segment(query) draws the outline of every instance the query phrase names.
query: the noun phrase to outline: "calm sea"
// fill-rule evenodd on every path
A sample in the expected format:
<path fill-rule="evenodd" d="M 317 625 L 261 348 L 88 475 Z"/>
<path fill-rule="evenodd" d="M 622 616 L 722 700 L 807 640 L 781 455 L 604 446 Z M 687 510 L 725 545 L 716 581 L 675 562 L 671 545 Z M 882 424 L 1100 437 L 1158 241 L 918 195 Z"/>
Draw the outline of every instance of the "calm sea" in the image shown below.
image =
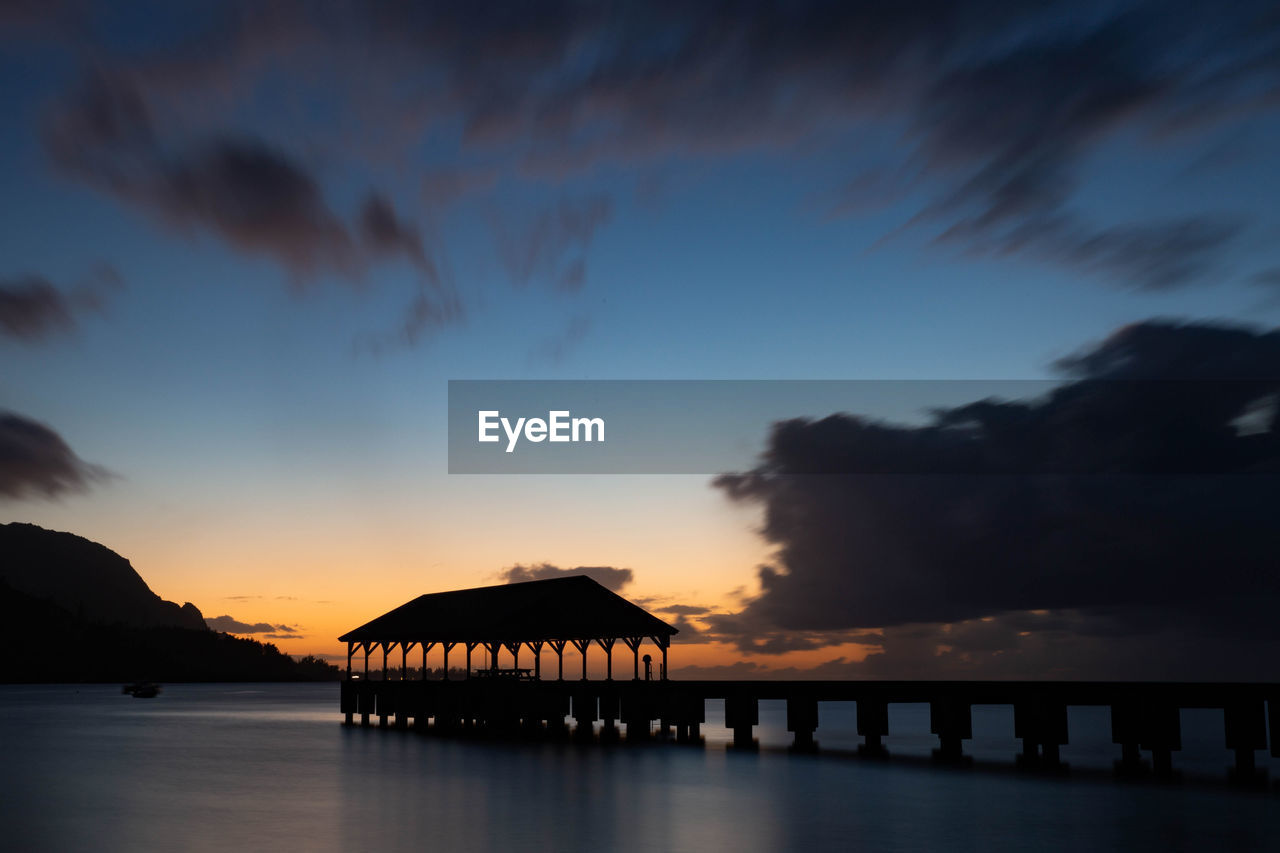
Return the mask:
<path fill-rule="evenodd" d="M 637 851 L 1150 850 L 1280 850 L 1280 792 L 1231 790 L 1222 784 L 1230 757 L 1222 746 L 1221 715 L 1184 712 L 1184 751 L 1174 756 L 1185 777 L 1180 784 L 1117 783 L 1106 772 L 1119 749 L 1110 744 L 1106 710 L 1071 709 L 1072 744 L 1062 752 L 1072 769 L 1065 777 L 1030 776 L 1013 771 L 1012 712 L 1005 708 L 974 708 L 973 768 L 947 769 L 929 765 L 928 707 L 892 706 L 889 762 L 863 761 L 838 752 L 857 745 L 852 707 L 823 705 L 818 740 L 835 754 L 812 756 L 787 754 L 784 706 L 762 702 L 759 753 L 728 750 L 721 707 L 708 703 L 705 748 L 667 745 L 609 747 L 449 740 L 339 726 L 337 685 L 168 685 L 154 701 L 124 697 L 115 686 L 0 686 L 0 849 L 19 851 L 281 850 L 286 851 Z M 1280 770 L 1260 753 L 1275 780 Z"/>

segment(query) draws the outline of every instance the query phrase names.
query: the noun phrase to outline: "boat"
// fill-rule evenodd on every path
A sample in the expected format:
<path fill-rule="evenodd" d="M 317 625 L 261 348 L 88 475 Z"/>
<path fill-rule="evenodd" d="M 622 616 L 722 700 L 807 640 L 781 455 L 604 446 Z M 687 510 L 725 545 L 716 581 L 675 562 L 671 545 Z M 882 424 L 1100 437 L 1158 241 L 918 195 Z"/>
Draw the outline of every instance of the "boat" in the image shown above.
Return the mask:
<path fill-rule="evenodd" d="M 160 692 L 160 686 L 151 682 L 137 682 L 123 685 L 122 693 L 131 695 L 135 698 L 155 698 Z"/>

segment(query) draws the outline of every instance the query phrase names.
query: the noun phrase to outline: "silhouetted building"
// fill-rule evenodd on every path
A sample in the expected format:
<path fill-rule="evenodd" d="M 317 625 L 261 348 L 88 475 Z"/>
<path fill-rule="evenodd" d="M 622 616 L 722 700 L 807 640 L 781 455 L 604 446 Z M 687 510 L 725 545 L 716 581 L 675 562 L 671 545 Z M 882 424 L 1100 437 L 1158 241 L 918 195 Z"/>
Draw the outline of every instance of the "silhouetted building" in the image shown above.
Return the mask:
<path fill-rule="evenodd" d="M 582 655 L 582 679 L 587 678 L 587 651 L 594 642 L 606 652 L 608 678 L 612 678 L 612 651 L 620 639 L 634 655 L 633 678 L 640 679 L 640 648 L 646 638 L 661 650 L 660 679 L 666 680 L 669 640 L 678 630 L 588 577 L 581 575 L 423 595 L 339 637 L 348 647 L 347 675 L 351 677 L 351 660 L 357 649 L 363 649 L 366 677 L 371 651 L 382 648 L 384 672 L 389 654 L 398 644 L 402 651 L 401 668 L 407 669 L 407 655 L 416 645 L 422 648 L 424 677 L 427 652 L 438 643 L 444 651 L 444 677 L 448 678 L 450 652 L 457 646 L 465 647 L 468 677 L 476 675 L 538 680 L 541 676 L 540 653 L 545 645 L 557 653 L 559 680 L 564 678 L 563 650 L 571 644 Z M 472 671 L 472 652 L 479 647 L 488 653 L 488 668 Z M 528 647 L 533 656 L 533 667 L 521 670 L 518 660 L 522 647 Z M 499 669 L 499 652 L 504 649 L 511 654 L 512 667 Z"/>

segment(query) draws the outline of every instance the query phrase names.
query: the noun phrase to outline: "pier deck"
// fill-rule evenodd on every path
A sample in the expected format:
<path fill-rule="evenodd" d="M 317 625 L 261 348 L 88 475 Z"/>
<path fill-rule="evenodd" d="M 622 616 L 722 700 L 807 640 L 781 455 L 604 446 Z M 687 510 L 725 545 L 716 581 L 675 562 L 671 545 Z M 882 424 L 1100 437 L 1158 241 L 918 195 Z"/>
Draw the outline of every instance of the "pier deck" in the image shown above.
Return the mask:
<path fill-rule="evenodd" d="M 1272 756 L 1280 755 L 1280 685 L 1240 683 L 981 681 L 816 681 L 548 680 L 474 678 L 448 681 L 346 679 L 342 684 L 341 707 L 346 723 L 370 725 L 375 716 L 380 725 L 447 733 L 480 729 L 532 736 L 557 736 L 611 740 L 647 740 L 656 732 L 682 742 L 698 741 L 708 699 L 724 699 L 726 727 L 732 730 L 735 747 L 752 748 L 760 700 L 785 700 L 788 726 L 797 748 L 812 748 L 819 721 L 819 702 L 853 702 L 864 755 L 884 754 L 890 703 L 928 703 L 932 732 L 939 739 L 935 757 L 945 761 L 964 761 L 963 742 L 972 737 L 971 714 L 973 705 L 1008 705 L 1014 709 L 1014 736 L 1023 742 L 1019 763 L 1039 767 L 1058 766 L 1060 747 L 1068 742 L 1067 706 L 1109 706 L 1113 743 L 1122 746 L 1118 771 L 1173 773 L 1172 755 L 1181 748 L 1180 710 L 1206 708 L 1223 710 L 1225 748 L 1235 753 L 1235 774 L 1248 779 L 1256 773 L 1256 751 L 1270 748 Z M 592 726 L 601 723 L 599 736 Z"/>

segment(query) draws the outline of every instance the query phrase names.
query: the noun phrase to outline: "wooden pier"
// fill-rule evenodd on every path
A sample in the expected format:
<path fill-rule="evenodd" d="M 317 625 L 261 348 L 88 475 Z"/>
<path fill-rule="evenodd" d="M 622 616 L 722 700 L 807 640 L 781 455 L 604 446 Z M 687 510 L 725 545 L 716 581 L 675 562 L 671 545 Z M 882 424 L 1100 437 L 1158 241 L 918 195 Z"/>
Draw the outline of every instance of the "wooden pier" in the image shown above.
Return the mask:
<path fill-rule="evenodd" d="M 446 681 L 348 679 L 341 684 L 341 709 L 346 723 L 410 729 L 439 734 L 482 732 L 513 736 L 637 742 L 659 737 L 682 743 L 700 741 L 708 699 L 723 699 L 726 725 L 737 748 L 752 748 L 761 700 L 785 700 L 787 723 L 797 749 L 814 749 L 821 702 L 855 702 L 860 754 L 885 755 L 884 739 L 889 733 L 889 704 L 928 703 L 931 732 L 939 738 L 934 757 L 943 762 L 965 762 L 964 742 L 972 737 L 971 713 L 974 705 L 1011 705 L 1014 713 L 1014 736 L 1023 742 L 1017 762 L 1028 769 L 1060 766 L 1059 748 L 1068 743 L 1068 706 L 1104 706 L 1110 708 L 1112 741 L 1120 747 L 1119 773 L 1166 775 L 1174 773 L 1173 755 L 1181 748 L 1180 712 L 1184 709 L 1220 709 L 1223 713 L 1224 748 L 1235 754 L 1235 775 L 1244 781 L 1255 776 L 1258 750 L 1280 757 L 1280 684 L 1192 683 L 908 681 L 819 681 L 535 680 L 509 676 Z"/>
<path fill-rule="evenodd" d="M 1120 747 L 1116 770 L 1123 775 L 1175 776 L 1173 756 L 1181 747 L 1180 712 L 1185 709 L 1220 709 L 1223 715 L 1224 748 L 1235 754 L 1234 779 L 1256 782 L 1258 750 L 1280 757 L 1280 684 L 1002 681 L 689 681 L 667 679 L 668 649 L 677 629 L 583 575 L 419 596 L 338 638 L 347 644 L 346 680 L 341 685 L 341 710 L 346 723 L 401 728 L 443 734 L 478 732 L 509 736 L 644 741 L 657 737 L 685 743 L 701 743 L 707 700 L 723 700 L 725 721 L 737 748 L 754 749 L 761 700 L 782 700 L 795 749 L 814 750 L 821 702 L 854 702 L 860 754 L 884 757 L 891 703 L 923 703 L 930 707 L 930 730 L 938 738 L 935 759 L 951 763 L 966 763 L 965 741 L 972 738 L 972 708 L 979 705 L 1012 706 L 1014 737 L 1022 742 L 1018 766 L 1040 769 L 1060 768 L 1060 748 L 1068 743 L 1068 706 L 1098 706 L 1110 708 L 1112 742 Z M 595 648 L 604 655 L 604 679 L 589 680 L 588 654 Z M 441 679 L 428 679 L 428 654 L 439 646 Z M 620 639 L 632 663 L 615 675 L 614 652 Z M 565 671 L 565 650 L 578 654 L 581 678 Z M 418 677 L 410 678 L 409 653 L 422 657 Z M 450 667 L 450 652 L 465 653 L 465 669 Z M 648 641 L 659 654 L 655 673 L 653 654 L 640 655 Z M 381 651 L 381 669 L 370 672 L 371 656 Z M 544 678 L 543 655 L 556 655 Z M 363 652 L 362 672 L 354 672 L 353 659 Z"/>

